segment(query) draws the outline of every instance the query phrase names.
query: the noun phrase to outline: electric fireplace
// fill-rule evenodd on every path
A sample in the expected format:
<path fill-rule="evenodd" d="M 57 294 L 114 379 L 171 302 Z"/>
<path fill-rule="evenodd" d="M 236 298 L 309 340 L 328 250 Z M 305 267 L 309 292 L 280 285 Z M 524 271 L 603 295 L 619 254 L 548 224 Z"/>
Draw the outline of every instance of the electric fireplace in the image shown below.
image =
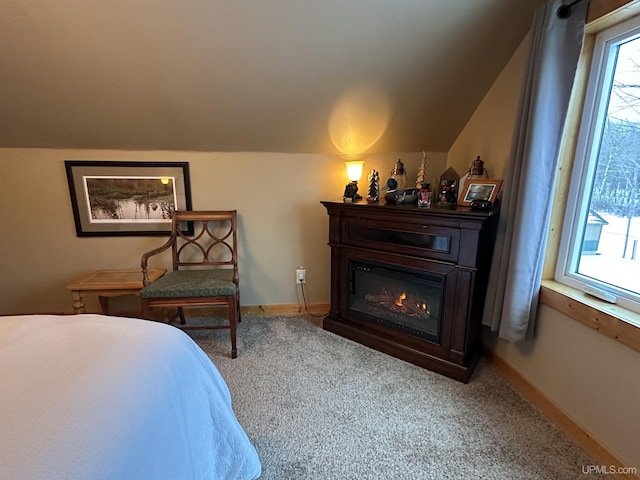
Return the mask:
<path fill-rule="evenodd" d="M 405 269 L 377 263 L 352 260 L 349 264 L 349 286 L 347 296 L 348 311 L 350 315 L 383 325 L 401 332 L 438 343 L 440 339 L 441 321 L 440 315 L 444 289 L 444 277 L 410 269 Z"/>
<path fill-rule="evenodd" d="M 481 354 L 479 338 L 481 318 L 493 247 L 498 211 L 478 212 L 462 206 L 455 210 L 443 209 L 426 209 L 411 205 L 322 202 L 329 215 L 329 244 L 331 248 L 331 308 L 323 323 L 323 328 L 373 348 L 467 383 Z"/>

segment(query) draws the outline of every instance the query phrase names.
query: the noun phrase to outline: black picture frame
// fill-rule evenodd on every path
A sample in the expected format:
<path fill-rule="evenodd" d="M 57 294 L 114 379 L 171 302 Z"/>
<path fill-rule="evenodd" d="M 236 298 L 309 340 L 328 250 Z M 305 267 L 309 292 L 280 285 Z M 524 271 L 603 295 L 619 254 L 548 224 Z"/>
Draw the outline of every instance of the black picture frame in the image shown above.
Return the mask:
<path fill-rule="evenodd" d="M 171 215 L 174 210 L 191 210 L 190 172 L 188 162 L 95 161 L 65 160 L 65 166 L 77 237 L 98 236 L 156 236 L 169 235 L 171 228 Z M 193 225 L 185 225 L 180 228 L 187 234 L 193 234 Z"/>

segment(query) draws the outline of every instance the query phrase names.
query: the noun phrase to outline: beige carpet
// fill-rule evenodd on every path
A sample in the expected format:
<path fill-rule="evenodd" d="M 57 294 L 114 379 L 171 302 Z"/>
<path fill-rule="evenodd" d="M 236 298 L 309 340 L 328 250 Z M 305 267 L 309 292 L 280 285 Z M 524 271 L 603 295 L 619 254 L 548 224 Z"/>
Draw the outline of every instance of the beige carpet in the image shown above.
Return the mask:
<path fill-rule="evenodd" d="M 360 345 L 321 329 L 320 319 L 306 315 L 245 317 L 239 326 L 238 359 L 230 360 L 228 330 L 188 332 L 212 359 L 228 383 L 237 417 L 261 456 L 264 480 L 305 479 L 501 479 L 553 480 L 574 479 L 602 480 L 607 477 L 584 473 L 594 462 L 518 393 L 486 361 L 481 361 L 470 383 L 466 385 Z"/>

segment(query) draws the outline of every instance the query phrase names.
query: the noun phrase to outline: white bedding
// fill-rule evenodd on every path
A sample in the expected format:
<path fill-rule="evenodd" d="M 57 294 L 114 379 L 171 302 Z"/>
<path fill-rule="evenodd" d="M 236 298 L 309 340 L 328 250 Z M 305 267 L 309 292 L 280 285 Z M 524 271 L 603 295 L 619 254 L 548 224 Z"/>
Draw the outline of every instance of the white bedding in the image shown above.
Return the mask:
<path fill-rule="evenodd" d="M 254 479 L 261 474 L 261 466 L 256 452 L 233 413 L 228 387 L 206 354 L 181 330 L 167 325 L 143 320 L 95 315 L 56 316 L 32 315 L 28 316 L 0 317 L 0 479 L 115 479 Z"/>

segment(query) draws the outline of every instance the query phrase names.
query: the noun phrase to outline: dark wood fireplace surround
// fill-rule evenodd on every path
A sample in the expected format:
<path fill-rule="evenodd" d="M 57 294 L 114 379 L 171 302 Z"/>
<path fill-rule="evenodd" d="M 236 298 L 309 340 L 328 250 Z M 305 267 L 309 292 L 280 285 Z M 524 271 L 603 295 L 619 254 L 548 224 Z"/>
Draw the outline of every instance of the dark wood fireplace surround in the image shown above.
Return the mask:
<path fill-rule="evenodd" d="M 350 203 L 322 201 L 329 215 L 329 245 L 331 249 L 331 308 L 323 323 L 324 329 L 404 360 L 463 382 L 468 382 L 481 354 L 479 335 L 498 217 L 497 209 L 486 212 L 473 211 L 466 206 L 454 209 L 422 208 L 412 205 Z M 376 262 L 394 267 L 427 272 L 445 277 L 439 342 L 429 341 L 363 318 L 348 309 L 349 260 Z M 373 234 L 373 240 L 351 232 L 361 231 L 382 231 L 384 235 Z M 432 237 L 438 237 L 436 249 Z"/>

